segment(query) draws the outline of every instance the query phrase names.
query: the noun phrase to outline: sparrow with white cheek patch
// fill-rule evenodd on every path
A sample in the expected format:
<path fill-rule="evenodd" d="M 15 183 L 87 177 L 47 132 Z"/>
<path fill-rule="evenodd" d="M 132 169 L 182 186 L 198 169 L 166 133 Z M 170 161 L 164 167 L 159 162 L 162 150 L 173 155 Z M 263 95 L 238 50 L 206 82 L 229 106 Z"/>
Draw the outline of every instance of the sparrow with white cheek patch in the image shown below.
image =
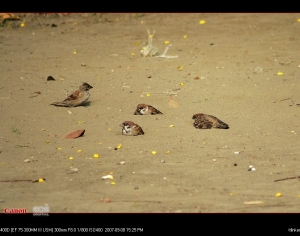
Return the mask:
<path fill-rule="evenodd" d="M 90 96 L 89 91 L 89 90 L 93 88 L 92 86 L 87 83 L 83 83 L 79 88 L 80 89 L 76 91 L 71 94 L 64 100 L 60 102 L 55 102 L 51 104 L 51 105 L 67 107 L 74 107 L 82 105 L 86 102 L 87 102 Z"/>
<path fill-rule="evenodd" d="M 217 117 L 210 115 L 199 113 L 194 115 L 193 115 L 192 119 L 194 120 L 194 127 L 198 129 L 209 129 L 213 128 L 228 129 L 229 127 L 227 124 L 217 118 Z"/>
<path fill-rule="evenodd" d="M 144 135 L 144 132 L 140 126 L 131 121 L 125 121 L 120 125 L 122 128 L 122 134 L 125 135 L 131 136 Z"/>
<path fill-rule="evenodd" d="M 152 106 L 151 105 L 143 104 L 138 104 L 135 113 L 134 111 L 134 115 L 151 115 L 164 114 Z"/>

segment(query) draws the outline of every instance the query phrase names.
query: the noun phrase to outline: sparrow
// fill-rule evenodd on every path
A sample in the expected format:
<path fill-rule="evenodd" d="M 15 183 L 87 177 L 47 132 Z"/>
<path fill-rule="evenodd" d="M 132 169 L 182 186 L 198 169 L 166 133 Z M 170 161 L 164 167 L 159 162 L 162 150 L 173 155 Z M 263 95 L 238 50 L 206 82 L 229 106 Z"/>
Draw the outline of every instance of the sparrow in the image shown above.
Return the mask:
<path fill-rule="evenodd" d="M 194 122 L 193 126 L 198 129 L 209 129 L 213 128 L 228 129 L 229 127 L 227 124 L 217 118 L 217 117 L 210 115 L 199 113 L 194 115 L 193 114 L 192 120 L 193 118 Z"/>
<path fill-rule="evenodd" d="M 125 135 L 131 136 L 144 135 L 144 132 L 140 126 L 131 121 L 125 121 L 120 125 L 122 128 L 122 134 Z"/>
<path fill-rule="evenodd" d="M 86 102 L 87 102 L 90 96 L 89 92 L 88 91 L 93 88 L 92 86 L 87 83 L 83 83 L 79 88 L 80 89 L 76 91 L 71 94 L 64 100 L 60 102 L 55 102 L 51 104 L 51 105 L 67 107 L 74 107 L 82 105 Z"/>
<path fill-rule="evenodd" d="M 152 106 L 151 105 L 143 104 L 138 104 L 136 109 L 134 113 L 134 115 L 151 115 L 164 114 Z"/>

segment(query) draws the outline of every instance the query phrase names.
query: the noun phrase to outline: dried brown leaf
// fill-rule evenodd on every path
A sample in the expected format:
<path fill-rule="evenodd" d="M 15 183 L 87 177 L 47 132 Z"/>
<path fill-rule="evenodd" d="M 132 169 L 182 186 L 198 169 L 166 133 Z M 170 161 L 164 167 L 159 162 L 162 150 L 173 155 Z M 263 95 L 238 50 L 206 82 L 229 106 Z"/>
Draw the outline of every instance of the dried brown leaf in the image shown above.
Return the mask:
<path fill-rule="evenodd" d="M 20 20 L 20 19 L 19 17 L 14 15 L 15 14 L 4 13 L 0 13 L 0 22 L 2 23 L 7 20 Z"/>
<path fill-rule="evenodd" d="M 244 202 L 244 204 L 249 205 L 263 204 L 265 202 L 261 201 L 246 201 L 248 202 Z"/>
<path fill-rule="evenodd" d="M 168 103 L 169 107 L 177 108 L 179 106 L 178 102 L 173 99 L 171 95 L 170 98 L 170 99 Z"/>
<path fill-rule="evenodd" d="M 78 130 L 76 131 L 75 131 L 69 134 L 64 138 L 68 139 L 74 139 L 80 137 L 84 135 L 85 130 Z"/>

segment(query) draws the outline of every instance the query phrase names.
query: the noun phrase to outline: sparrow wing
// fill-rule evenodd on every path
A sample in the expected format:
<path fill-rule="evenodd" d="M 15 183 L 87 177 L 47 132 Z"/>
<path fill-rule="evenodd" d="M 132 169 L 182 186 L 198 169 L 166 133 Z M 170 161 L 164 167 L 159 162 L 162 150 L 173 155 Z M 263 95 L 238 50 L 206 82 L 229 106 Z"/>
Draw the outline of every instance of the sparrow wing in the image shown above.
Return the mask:
<path fill-rule="evenodd" d="M 206 121 L 211 123 L 213 127 L 218 128 L 227 129 L 230 127 L 227 124 L 216 117 L 211 115 L 204 115 L 202 116 L 204 120 L 205 121 Z"/>
<path fill-rule="evenodd" d="M 148 105 L 150 112 L 151 110 L 151 115 L 161 114 L 163 113 L 159 111 L 159 110 L 154 107 L 150 105 Z"/>
<path fill-rule="evenodd" d="M 67 97 L 63 102 L 72 101 L 79 99 L 82 95 L 82 93 L 78 90 L 74 92 Z"/>

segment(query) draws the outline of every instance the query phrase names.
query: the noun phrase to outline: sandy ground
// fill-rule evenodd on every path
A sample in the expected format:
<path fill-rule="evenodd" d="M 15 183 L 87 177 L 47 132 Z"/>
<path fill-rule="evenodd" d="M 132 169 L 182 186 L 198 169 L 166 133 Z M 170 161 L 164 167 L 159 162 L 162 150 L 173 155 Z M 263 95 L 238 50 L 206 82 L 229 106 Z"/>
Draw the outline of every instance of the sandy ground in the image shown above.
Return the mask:
<path fill-rule="evenodd" d="M 37 206 L 48 206 L 51 212 L 157 212 L 162 213 L 269 212 L 299 212 L 300 197 L 299 178 L 276 181 L 281 179 L 299 176 L 299 134 L 300 98 L 298 73 L 300 69 L 299 52 L 300 14 L 209 13 L 149 14 L 20 14 L 20 20 L 7 20 L 1 24 L 0 33 L 1 69 L 0 100 L 1 117 L 0 152 L 0 208 L 26 208 L 29 213 Z M 66 95 L 76 90 L 83 81 L 92 84 L 90 105 L 70 108 L 51 106 L 51 102 L 63 100 Z M 228 124 L 231 128 L 203 130 L 194 128 L 192 118 L 195 113 L 212 114 Z M 148 40 L 147 29 L 155 32 L 153 43 L 162 55 L 169 41 L 172 45 L 166 54 L 176 58 L 141 57 L 140 52 Z M 126 120 L 130 120 L 140 125 L 146 134 L 139 136 L 123 136 L 119 124 Z M 150 104 L 161 111 L 164 115 L 150 116 L 137 116 L 133 114 L 138 103 Z M 65 139 L 66 135 L 78 129 L 85 129 L 84 135 L 76 139 Z M 48 76 L 52 76 L 56 81 L 47 81 Z M 114 179 L 101 179 L 110 174 Z M 42 178 L 45 182 L 35 182 Z M 249 170 L 251 164 L 255 170 Z"/>

